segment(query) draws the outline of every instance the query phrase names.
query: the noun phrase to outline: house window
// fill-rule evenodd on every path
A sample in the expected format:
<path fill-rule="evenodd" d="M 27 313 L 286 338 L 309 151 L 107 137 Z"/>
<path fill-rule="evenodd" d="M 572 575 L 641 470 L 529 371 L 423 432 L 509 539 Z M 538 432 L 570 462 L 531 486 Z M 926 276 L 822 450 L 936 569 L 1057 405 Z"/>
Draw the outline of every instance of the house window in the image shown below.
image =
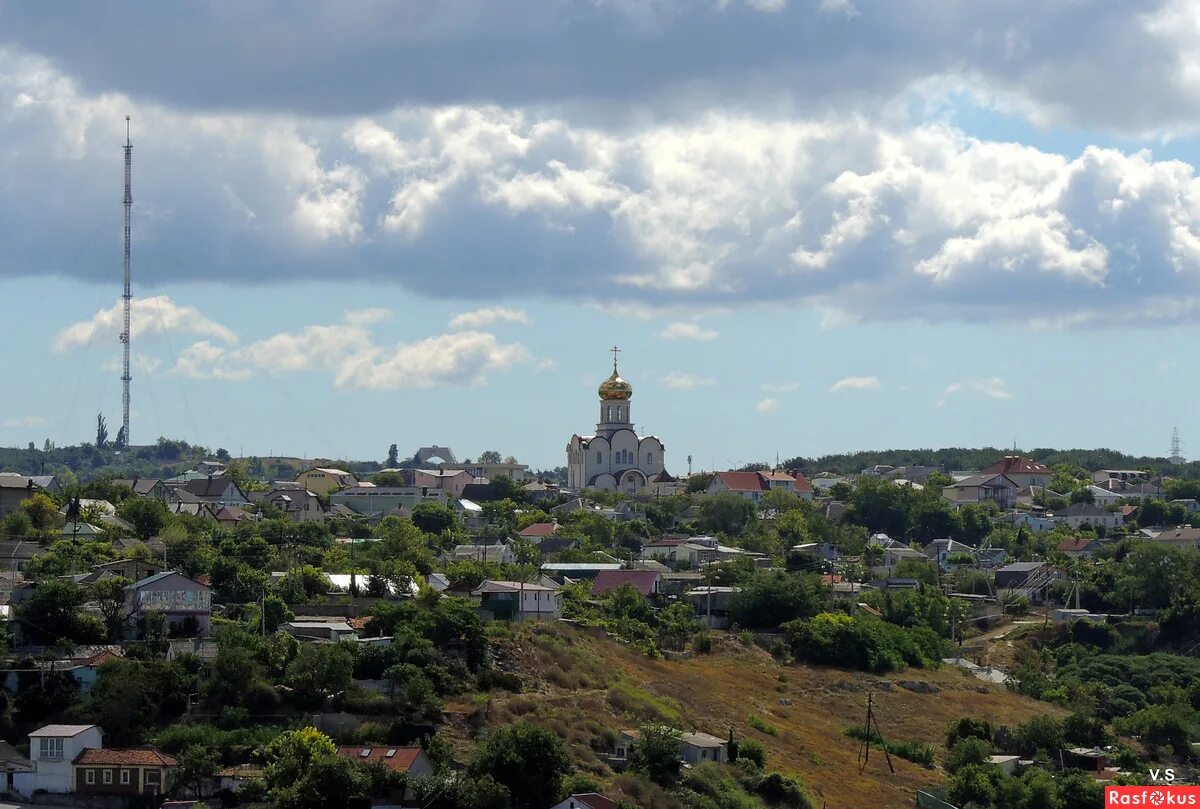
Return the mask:
<path fill-rule="evenodd" d="M 89 785 L 95 785 L 95 770 L 91 769 L 85 770 L 85 783 Z"/>
<path fill-rule="evenodd" d="M 63 746 L 64 740 L 61 738 L 41 738 L 39 741 L 40 758 L 47 759 L 63 759 Z"/>
<path fill-rule="evenodd" d="M 120 783 L 123 785 L 129 785 L 131 775 L 130 770 L 126 769 L 122 769 L 120 772 Z"/>
<path fill-rule="evenodd" d="M 109 785 L 113 783 L 113 773 L 111 769 L 102 770 L 102 780 L 104 784 Z"/>
<path fill-rule="evenodd" d="M 157 785 L 160 783 L 160 770 L 147 770 L 145 773 L 145 781 L 149 786 L 150 784 Z"/>

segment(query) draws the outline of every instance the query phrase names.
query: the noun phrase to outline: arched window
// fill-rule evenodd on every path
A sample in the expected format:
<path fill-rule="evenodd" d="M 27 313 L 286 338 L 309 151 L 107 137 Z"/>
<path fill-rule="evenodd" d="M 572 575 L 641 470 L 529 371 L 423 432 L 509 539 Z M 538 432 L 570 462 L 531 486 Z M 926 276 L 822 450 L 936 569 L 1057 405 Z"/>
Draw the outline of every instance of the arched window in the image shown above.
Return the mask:
<path fill-rule="evenodd" d="M 623 408 L 620 406 L 618 406 L 617 411 L 617 418 L 619 422 L 623 417 L 622 414 Z"/>
<path fill-rule="evenodd" d="M 647 453 L 646 460 L 647 464 L 652 464 L 653 462 L 652 457 L 653 459 L 652 453 Z"/>
<path fill-rule="evenodd" d="M 612 407 L 610 404 L 606 409 L 606 421 L 612 421 Z"/>
<path fill-rule="evenodd" d="M 596 463 L 601 465 L 602 461 L 602 452 L 598 451 L 597 450 L 596 457 Z"/>

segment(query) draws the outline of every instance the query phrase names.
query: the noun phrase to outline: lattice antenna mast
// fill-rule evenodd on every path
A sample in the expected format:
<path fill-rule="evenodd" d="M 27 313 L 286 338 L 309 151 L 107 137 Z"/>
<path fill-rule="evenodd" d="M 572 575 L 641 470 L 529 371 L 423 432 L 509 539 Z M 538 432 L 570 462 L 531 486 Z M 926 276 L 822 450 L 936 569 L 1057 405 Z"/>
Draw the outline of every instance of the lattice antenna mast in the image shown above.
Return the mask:
<path fill-rule="evenodd" d="M 1185 459 L 1182 454 L 1182 445 L 1179 433 L 1178 427 L 1174 427 L 1172 432 L 1171 447 L 1171 453 L 1170 460 L 1174 463 L 1183 463 Z"/>
<path fill-rule="evenodd" d="M 124 234 L 122 307 L 123 311 L 123 328 L 119 338 L 123 346 L 123 365 L 122 378 L 123 391 L 122 432 L 125 448 L 131 445 L 130 422 L 130 394 L 131 372 L 130 366 L 131 322 L 131 227 L 132 189 L 132 144 L 130 138 L 130 117 L 126 115 L 127 139 L 124 148 Z"/>

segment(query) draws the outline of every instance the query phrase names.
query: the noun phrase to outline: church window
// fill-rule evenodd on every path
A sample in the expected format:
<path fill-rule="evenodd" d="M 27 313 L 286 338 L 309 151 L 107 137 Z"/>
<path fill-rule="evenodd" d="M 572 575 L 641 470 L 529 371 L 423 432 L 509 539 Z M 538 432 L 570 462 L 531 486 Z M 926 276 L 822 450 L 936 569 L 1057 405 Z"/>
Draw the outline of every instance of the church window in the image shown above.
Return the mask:
<path fill-rule="evenodd" d="M 596 463 L 598 464 L 602 463 L 602 453 L 599 451 L 597 451 L 596 456 Z"/>
<path fill-rule="evenodd" d="M 647 464 L 649 464 L 653 463 L 653 458 L 652 453 L 647 453 L 646 460 Z"/>

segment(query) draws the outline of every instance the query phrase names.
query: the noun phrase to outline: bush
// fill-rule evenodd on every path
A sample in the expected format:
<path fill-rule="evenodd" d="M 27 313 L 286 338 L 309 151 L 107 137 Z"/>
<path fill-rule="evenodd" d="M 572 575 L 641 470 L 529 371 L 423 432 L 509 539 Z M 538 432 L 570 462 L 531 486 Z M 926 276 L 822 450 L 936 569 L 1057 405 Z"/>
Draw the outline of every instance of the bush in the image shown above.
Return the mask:
<path fill-rule="evenodd" d="M 752 739 L 737 742 L 737 761 L 745 760 L 750 761 L 757 765 L 760 769 L 765 767 L 766 754 L 765 747 L 759 742 Z"/>
<path fill-rule="evenodd" d="M 984 719 L 969 717 L 961 717 L 950 724 L 947 729 L 946 736 L 946 749 L 952 749 L 957 741 L 964 738 L 976 738 L 991 742 L 994 733 L 991 723 Z"/>
<path fill-rule="evenodd" d="M 810 619 L 790 622 L 782 626 L 794 656 L 798 659 L 814 663 L 838 665 L 873 672 L 893 671 L 909 666 L 926 667 L 933 666 L 941 656 L 942 642 L 933 631 L 925 627 L 903 628 L 887 623 L 872 616 L 850 615 L 843 613 L 822 613 Z"/>
<path fill-rule="evenodd" d="M 952 774 L 967 766 L 987 763 L 989 758 L 993 753 L 993 745 L 988 741 L 977 737 L 969 736 L 958 739 L 952 747 L 944 762 L 945 769 Z"/>
<path fill-rule="evenodd" d="M 774 736 L 778 735 L 778 731 L 776 727 L 770 724 L 757 715 L 752 714 L 747 718 L 747 723 L 750 727 L 767 735 Z"/>

